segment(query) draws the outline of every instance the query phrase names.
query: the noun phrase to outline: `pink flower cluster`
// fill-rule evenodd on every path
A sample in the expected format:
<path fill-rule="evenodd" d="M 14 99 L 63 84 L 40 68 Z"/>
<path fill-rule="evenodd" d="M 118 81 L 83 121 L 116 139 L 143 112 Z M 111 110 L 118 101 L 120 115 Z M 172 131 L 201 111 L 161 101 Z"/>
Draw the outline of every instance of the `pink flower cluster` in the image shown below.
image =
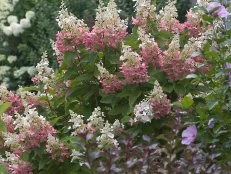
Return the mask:
<path fill-rule="evenodd" d="M 163 98 L 161 101 L 149 100 L 149 102 L 153 110 L 154 114 L 154 119 L 158 119 L 164 116 L 169 115 L 169 114 L 171 111 L 171 104 L 170 100 L 166 99 L 168 98 Z"/>
<path fill-rule="evenodd" d="M 140 61 L 134 64 L 123 63 L 121 67 L 120 68 L 123 75 L 127 84 L 135 84 L 144 83 L 148 81 L 149 79 L 149 77 L 146 64 Z"/>
<path fill-rule="evenodd" d="M 14 163 L 10 164 L 12 163 L 7 163 L 7 165 L 6 165 L 8 170 L 10 174 L 33 174 L 31 165 L 27 164 L 29 163 L 24 162 L 23 163 L 17 164 L 12 164 Z"/>
<path fill-rule="evenodd" d="M 143 58 L 143 59 L 147 64 L 150 63 L 153 67 L 158 68 L 162 67 L 163 63 L 163 60 L 164 52 L 161 50 L 156 42 L 154 42 L 150 47 L 148 46 L 142 48 L 140 53 L 142 58 Z"/>
<path fill-rule="evenodd" d="M 54 135 L 56 134 L 56 130 L 48 123 L 44 124 L 39 124 L 35 123 L 31 125 L 27 129 L 22 132 L 20 132 L 17 136 L 19 144 L 21 144 L 21 147 L 14 152 L 17 154 L 21 154 L 27 150 L 31 148 L 34 148 L 39 147 L 41 143 L 47 141 L 47 138 L 49 134 Z"/>
<path fill-rule="evenodd" d="M 62 53 L 71 51 L 75 51 L 75 50 L 77 46 L 83 43 L 83 35 L 76 35 L 75 33 L 68 31 L 60 31 L 62 32 L 58 32 L 56 36 L 56 48 Z"/>
<path fill-rule="evenodd" d="M 195 62 L 192 58 L 184 59 L 181 58 L 179 54 L 178 56 L 173 56 L 175 57 L 165 59 L 163 67 L 161 68 L 167 75 L 169 80 L 175 81 L 180 79 L 194 72 L 195 72 L 196 68 L 195 66 Z"/>
<path fill-rule="evenodd" d="M 8 132 L 13 133 L 15 130 L 15 125 L 13 123 L 14 121 L 13 116 L 5 114 L 2 116 L 2 119 L 6 127 Z"/>
<path fill-rule="evenodd" d="M 124 30 L 118 31 L 113 28 L 106 28 L 108 29 L 94 27 L 92 31 L 89 33 L 87 33 L 84 42 L 85 46 L 91 50 L 95 51 L 99 50 L 103 50 L 106 47 L 116 48 L 122 41 L 126 36 L 127 34 L 126 30 Z"/>
<path fill-rule="evenodd" d="M 198 72 L 204 74 L 208 74 L 212 67 L 212 65 L 207 63 L 207 62 L 203 57 L 197 56 L 192 58 L 196 63 L 201 63 L 202 65 L 198 68 L 197 69 Z"/>
<path fill-rule="evenodd" d="M 60 162 L 63 162 L 70 157 L 68 156 L 70 155 L 69 150 L 64 144 L 60 143 L 59 142 L 59 146 L 55 148 L 49 148 L 47 144 L 46 147 L 46 151 L 51 155 L 51 159 L 56 160 Z"/>
<path fill-rule="evenodd" d="M 122 89 L 124 85 L 123 81 L 119 80 L 117 76 L 114 75 L 110 77 L 107 77 L 103 78 L 105 77 L 100 78 L 100 82 L 103 88 L 103 91 L 108 94 L 117 92 L 121 90 Z"/>
<path fill-rule="evenodd" d="M 163 21 L 163 20 L 159 22 L 158 26 L 158 30 L 161 31 L 167 31 L 173 33 L 179 33 L 183 32 L 185 28 L 185 24 L 180 23 L 177 19 L 173 19 L 169 21 Z"/>
<path fill-rule="evenodd" d="M 5 112 L 9 115 L 13 115 L 16 112 L 21 113 L 19 112 L 23 111 L 23 107 L 24 109 L 23 104 L 21 98 L 19 96 L 12 92 L 9 92 L 7 97 L 4 99 L 2 100 L 5 102 L 10 102 L 12 104 L 11 107 Z"/>

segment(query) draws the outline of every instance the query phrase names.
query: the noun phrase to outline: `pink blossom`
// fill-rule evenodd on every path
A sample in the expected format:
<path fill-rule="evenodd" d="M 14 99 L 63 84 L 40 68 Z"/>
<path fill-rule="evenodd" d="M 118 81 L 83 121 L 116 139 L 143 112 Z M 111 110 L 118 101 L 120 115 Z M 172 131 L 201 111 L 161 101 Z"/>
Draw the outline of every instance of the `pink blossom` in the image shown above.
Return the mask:
<path fill-rule="evenodd" d="M 126 36 L 127 34 L 126 30 L 120 30 L 118 31 L 113 28 L 106 28 L 108 29 L 94 27 L 92 31 L 90 33 L 86 33 L 85 36 L 84 43 L 86 47 L 93 51 L 99 50 L 103 50 L 106 47 L 116 48 L 122 41 Z"/>
<path fill-rule="evenodd" d="M 9 170 L 10 174 L 33 174 L 32 169 L 32 168 L 29 164 L 25 163 L 21 163 L 23 164 L 7 164 L 7 169 Z"/>
<path fill-rule="evenodd" d="M 139 19 L 135 18 L 132 17 L 132 24 L 135 25 L 141 25 L 142 23 Z"/>
<path fill-rule="evenodd" d="M 103 91 L 108 94 L 113 93 L 120 91 L 123 87 L 124 85 L 122 81 L 117 78 L 119 77 L 115 76 L 111 76 L 113 77 L 109 77 L 103 78 L 103 76 L 100 80 L 101 85 L 102 83 Z"/>
<path fill-rule="evenodd" d="M 13 124 L 14 120 L 12 116 L 10 115 L 4 114 L 2 117 L 2 119 L 7 128 L 7 131 L 11 133 L 13 133 L 15 130 L 15 125 Z"/>
<path fill-rule="evenodd" d="M 149 47 L 147 46 L 142 48 L 140 53 L 144 61 L 148 64 L 148 63 L 152 64 L 152 66 L 156 68 L 160 68 L 163 64 L 163 54 L 162 50 L 161 50 L 156 42 L 154 43 Z"/>
<path fill-rule="evenodd" d="M 165 98 L 164 98 L 160 101 L 150 100 L 149 102 L 152 107 L 154 114 L 153 118 L 156 119 L 160 119 L 160 118 L 168 115 L 171 111 L 171 105 L 170 100 L 169 100 Z"/>
<path fill-rule="evenodd" d="M 195 141 L 197 134 L 197 129 L 195 125 L 194 125 L 187 127 L 182 133 L 182 144 L 187 145 L 188 145 Z"/>
<path fill-rule="evenodd" d="M 180 23 L 177 19 L 173 19 L 169 21 L 160 21 L 160 23 L 158 25 L 158 30 L 161 31 L 166 31 L 174 33 L 180 33 L 184 31 L 185 27 L 185 25 Z"/>
<path fill-rule="evenodd" d="M 166 57 L 164 64 L 161 68 L 161 70 L 165 72 L 167 75 L 169 80 L 175 81 L 180 79 L 194 72 L 195 72 L 196 68 L 195 66 L 195 62 L 194 60 L 190 58 L 186 59 L 181 58 L 180 55 L 181 54 L 174 54 L 173 57 L 170 58 Z"/>
<path fill-rule="evenodd" d="M 10 92 L 7 98 L 3 100 L 6 102 L 10 102 L 11 103 L 11 107 L 8 109 L 7 109 L 6 113 L 9 115 L 14 115 L 15 112 L 21 112 L 23 109 L 24 108 L 23 105 L 21 98 L 19 96 L 12 92 Z"/>
<path fill-rule="evenodd" d="M 125 63 L 120 67 L 122 73 L 125 79 L 125 82 L 129 84 L 135 84 L 144 83 L 148 81 L 149 80 L 148 71 L 147 73 L 147 68 L 146 64 L 141 62 L 138 62 L 133 65 L 132 65 Z"/>
<path fill-rule="evenodd" d="M 57 49 L 62 53 L 69 51 L 74 51 L 79 44 L 81 44 L 81 39 L 73 33 L 71 32 L 61 31 L 56 34 L 56 40 L 55 44 Z"/>

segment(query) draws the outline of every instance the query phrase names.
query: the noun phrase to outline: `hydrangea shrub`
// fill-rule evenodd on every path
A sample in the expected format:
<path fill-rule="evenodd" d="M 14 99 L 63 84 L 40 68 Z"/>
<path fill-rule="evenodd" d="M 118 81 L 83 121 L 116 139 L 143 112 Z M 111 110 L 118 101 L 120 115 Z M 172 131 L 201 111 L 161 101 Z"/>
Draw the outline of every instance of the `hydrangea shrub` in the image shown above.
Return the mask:
<path fill-rule="evenodd" d="M 2 155 L 0 168 L 5 171 L 18 174 L 25 173 L 136 173 L 228 173 L 231 169 L 230 160 L 230 106 L 231 102 L 229 81 L 230 71 L 230 31 L 225 26 L 224 22 L 228 15 L 227 8 L 220 3 L 214 6 L 214 2 L 210 3 L 203 1 L 188 12 L 184 23 L 178 21 L 177 17 L 176 1 L 169 1 L 162 10 L 157 11 L 155 3 L 143 0 L 135 0 L 136 14 L 132 17 L 133 29 L 130 35 L 127 31 L 127 21 L 120 19 L 116 3 L 112 0 L 106 5 L 101 0 L 96 15 L 95 25 L 91 28 L 67 10 L 63 3 L 57 19 L 60 30 L 57 34 L 54 45 L 55 51 L 60 68 L 55 72 L 49 65 L 47 52 L 42 56 L 42 60 L 36 67 L 38 72 L 32 79 L 34 86 L 20 89 L 16 92 L 9 91 L 2 86 L 0 96 L 1 101 L 0 114 L 2 114 L 1 125 Z"/>

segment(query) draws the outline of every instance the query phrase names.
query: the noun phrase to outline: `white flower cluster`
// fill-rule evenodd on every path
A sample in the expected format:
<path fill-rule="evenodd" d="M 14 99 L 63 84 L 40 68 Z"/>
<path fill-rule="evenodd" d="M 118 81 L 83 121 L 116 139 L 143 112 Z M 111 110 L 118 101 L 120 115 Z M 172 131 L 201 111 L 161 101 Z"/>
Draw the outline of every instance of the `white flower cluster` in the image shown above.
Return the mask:
<path fill-rule="evenodd" d="M 136 2 L 135 4 L 136 10 L 136 19 L 140 20 L 147 20 L 148 18 L 153 19 L 155 18 L 156 12 L 155 14 L 156 10 L 156 9 L 155 5 L 151 5 L 151 0 L 132 0 Z M 140 21 L 142 22 L 144 21 Z"/>
<path fill-rule="evenodd" d="M 167 98 L 166 93 L 165 95 L 158 81 L 156 81 L 154 85 L 154 89 L 147 95 L 145 99 L 135 106 L 134 111 L 135 118 L 131 121 L 138 122 L 144 122 L 142 123 L 150 122 L 154 118 L 154 114 L 152 106 L 150 105 L 150 101 L 160 102 L 164 99 Z"/>
<path fill-rule="evenodd" d="M 37 81 L 41 82 L 45 84 L 47 84 L 53 76 L 54 75 L 54 71 L 53 69 L 49 67 L 49 62 L 47 58 L 48 56 L 47 57 L 47 52 L 44 52 L 42 56 L 41 61 L 37 64 L 36 69 L 38 72 L 38 74 L 34 77 L 38 80 Z"/>
<path fill-rule="evenodd" d="M 103 112 L 102 112 L 100 107 L 96 107 L 98 108 L 95 108 L 93 112 L 92 113 L 92 114 L 87 121 L 91 123 L 90 124 L 94 129 L 99 130 L 103 128 L 104 124 L 104 117 L 105 117 Z"/>
<path fill-rule="evenodd" d="M 115 137 L 115 133 L 114 135 L 115 130 L 114 123 L 112 126 L 110 123 L 106 122 L 104 126 L 100 131 L 101 135 L 97 137 L 98 146 L 101 150 L 102 148 L 107 149 L 113 147 L 118 147 L 119 144 L 117 140 L 113 138 Z"/>
<path fill-rule="evenodd" d="M 36 108 L 30 108 L 30 106 L 26 107 L 25 106 L 25 110 L 23 114 L 15 113 L 15 115 L 16 119 L 14 120 L 15 130 L 17 129 L 21 132 L 23 132 L 23 131 L 28 129 L 31 125 L 44 125 L 46 123 L 46 119 L 43 116 L 39 115 L 39 114 L 36 110 Z"/>
<path fill-rule="evenodd" d="M 52 153 L 53 151 L 53 149 L 59 149 L 60 143 L 59 139 L 58 139 L 50 134 L 48 134 L 47 141 L 46 150 L 48 153 Z"/>
<path fill-rule="evenodd" d="M 169 47 L 167 51 L 168 53 L 168 57 L 171 58 L 172 58 L 172 54 L 173 54 L 180 51 L 180 38 L 179 34 L 175 34 L 170 44 L 169 43 Z"/>
<path fill-rule="evenodd" d="M 78 18 L 71 13 L 69 13 L 63 1 L 62 0 L 61 8 L 60 6 L 61 10 L 59 11 L 59 15 L 57 19 L 55 20 L 57 21 L 59 26 L 61 30 L 66 31 L 76 31 L 77 28 L 81 28 L 87 30 L 88 32 L 88 28 L 87 26 L 84 22 L 83 20 L 76 19 Z"/>
<path fill-rule="evenodd" d="M 13 11 L 14 7 L 17 3 L 19 0 L 1 0 L 0 3 L 0 29 L 1 27 L 5 21 L 6 17 L 8 16 L 11 11 Z"/>
<path fill-rule="evenodd" d="M 146 32 L 143 28 L 139 27 L 138 28 L 137 32 L 139 37 L 138 39 L 143 43 L 140 44 L 140 48 L 145 48 L 151 46 L 155 43 L 155 40 L 150 33 L 148 35 Z"/>
<path fill-rule="evenodd" d="M 96 64 L 97 67 L 100 74 L 98 78 L 99 80 L 101 77 L 105 78 L 109 78 L 114 76 L 108 72 L 103 66 L 104 65 L 98 64 Z"/>
<path fill-rule="evenodd" d="M 25 17 L 26 18 L 21 19 L 19 23 L 18 21 L 18 17 L 16 16 L 8 16 L 7 21 L 9 24 L 9 26 L 7 26 L 3 25 L 2 28 L 4 34 L 8 36 L 14 35 L 12 36 L 19 36 L 22 32 L 23 34 L 24 30 L 31 27 L 31 21 L 32 19 L 35 15 L 33 11 L 27 11 Z"/>
<path fill-rule="evenodd" d="M 113 29 L 117 31 L 126 30 L 127 28 L 127 21 L 125 20 L 121 20 L 118 13 L 117 8 L 117 6 L 114 0 L 110 0 L 107 6 L 105 7 L 103 2 L 104 1 L 100 0 L 100 4 L 97 10 L 96 17 L 95 27 L 98 28 L 109 30 L 107 29 Z"/>
<path fill-rule="evenodd" d="M 158 16 L 157 14 L 157 19 L 163 21 L 169 21 L 174 18 L 177 18 L 178 16 L 177 10 L 175 4 L 176 4 L 176 0 L 169 0 L 166 6 L 161 10 L 160 9 Z"/>
<path fill-rule="evenodd" d="M 134 117 L 134 122 L 141 122 L 145 123 L 147 122 L 151 122 L 152 119 L 154 114 L 151 106 L 148 101 L 144 101 L 146 100 L 142 101 L 138 104 L 135 106 L 134 111 L 135 119 Z"/>
<path fill-rule="evenodd" d="M 133 52 L 131 47 L 127 45 L 123 45 L 125 44 L 123 42 L 122 49 L 122 53 L 124 53 L 120 56 L 120 60 L 122 61 L 126 61 L 126 64 L 133 65 L 138 62 L 142 60 L 142 59 L 138 53 L 134 52 Z"/>
<path fill-rule="evenodd" d="M 92 113 L 88 120 L 87 118 L 87 123 L 84 123 L 84 119 L 83 121 L 84 116 L 76 114 L 72 111 L 70 111 L 71 119 L 68 121 L 74 124 L 71 127 L 72 131 L 73 129 L 72 135 L 77 135 L 83 133 L 100 133 L 100 135 L 96 138 L 98 145 L 99 148 L 105 148 L 107 149 L 112 147 L 116 147 L 118 146 L 118 142 L 115 138 L 115 136 L 119 134 L 121 128 L 123 128 L 123 125 L 117 119 L 112 125 L 108 122 L 105 123 L 104 117 L 105 117 L 103 112 L 101 111 L 100 107 L 97 107 Z M 76 155 L 72 154 L 72 155 L 74 159 Z"/>
<path fill-rule="evenodd" d="M 210 29 L 209 29 L 203 33 L 202 33 L 200 37 L 196 38 L 192 37 L 189 39 L 187 44 L 185 44 L 183 49 L 181 53 L 181 56 L 184 57 L 192 56 L 194 53 L 201 52 L 201 50 L 204 44 L 206 44 L 207 40 L 213 38 L 214 36 L 214 32 L 212 28 Z"/>
<path fill-rule="evenodd" d="M 155 99 L 155 101 L 160 102 L 165 98 L 167 98 L 167 96 L 163 91 L 163 90 L 158 81 L 155 81 L 153 90 L 146 96 L 146 98 L 151 99 Z"/>
<path fill-rule="evenodd" d="M 84 117 L 83 115 L 79 115 L 70 110 L 69 112 L 71 116 L 71 120 L 70 118 L 69 122 L 74 124 L 70 128 L 75 131 L 72 132 L 72 135 L 76 136 L 77 135 L 83 133 L 87 132 L 86 131 L 86 126 L 83 119 Z"/>
<path fill-rule="evenodd" d="M 7 90 L 6 86 L 2 85 L 0 85 L 0 99 L 5 98 L 8 94 L 9 91 Z"/>

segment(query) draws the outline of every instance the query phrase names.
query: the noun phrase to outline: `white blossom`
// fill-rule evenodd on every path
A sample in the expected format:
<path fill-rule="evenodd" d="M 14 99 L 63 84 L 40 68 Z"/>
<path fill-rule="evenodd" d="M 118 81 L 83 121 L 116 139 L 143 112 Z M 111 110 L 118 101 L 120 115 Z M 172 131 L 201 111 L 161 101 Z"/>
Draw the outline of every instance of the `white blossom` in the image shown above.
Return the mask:
<path fill-rule="evenodd" d="M 26 19 L 31 20 L 33 17 L 34 19 L 35 13 L 32 11 L 27 11 L 25 15 Z"/>
<path fill-rule="evenodd" d="M 7 60 L 10 64 L 16 61 L 17 60 L 17 56 L 16 56 L 11 55 L 7 57 Z"/>
<path fill-rule="evenodd" d="M 9 24 L 13 23 L 17 23 L 18 21 L 18 17 L 13 15 L 11 15 L 7 17 L 7 21 Z"/>
<path fill-rule="evenodd" d="M 101 135 L 96 138 L 98 145 L 99 148 L 103 148 L 107 149 L 113 147 L 118 147 L 119 144 L 117 140 L 113 138 L 115 137 L 114 133 L 114 129 L 112 125 L 110 123 L 106 122 L 104 126 L 100 131 Z"/>
<path fill-rule="evenodd" d="M 54 71 L 53 69 L 49 67 L 49 62 L 47 58 L 47 52 L 44 52 L 42 56 L 42 57 L 41 61 L 37 64 L 36 69 L 38 72 L 38 74 L 36 76 L 37 79 L 41 82 L 45 84 L 48 83 L 53 76 L 54 75 Z"/>
<path fill-rule="evenodd" d="M 105 113 L 101 112 L 101 108 L 100 107 L 96 107 L 98 108 L 95 108 L 93 112 L 92 113 L 92 114 L 87 121 L 89 121 L 89 122 L 93 128 L 96 128 L 94 129 L 99 130 L 103 128 L 104 124 L 104 120 L 103 116 L 104 118 L 104 114 Z"/>
<path fill-rule="evenodd" d="M 84 133 L 86 128 L 86 126 L 83 119 L 84 117 L 83 115 L 79 115 L 70 110 L 69 112 L 71 116 L 71 119 L 68 121 L 74 124 L 71 126 L 72 131 L 73 130 L 75 131 L 71 133 L 73 134 L 71 135 L 78 135 L 80 133 Z"/>
<path fill-rule="evenodd" d="M 71 13 L 69 13 L 64 3 L 63 1 L 60 8 L 62 9 L 59 12 L 58 18 L 55 20 L 57 21 L 60 28 L 65 31 L 76 31 L 77 28 L 81 28 L 87 31 L 89 30 L 87 26 L 84 22 L 83 20 L 80 20 Z"/>
<path fill-rule="evenodd" d="M 24 18 L 20 20 L 20 25 L 23 27 L 21 28 L 27 29 L 25 28 L 30 28 L 31 27 L 31 23 L 29 19 L 28 18 Z"/>
<path fill-rule="evenodd" d="M 11 23 L 10 26 L 12 30 L 13 35 L 17 37 L 18 36 L 22 33 L 24 32 L 24 31 L 21 25 L 17 23 L 13 22 L 15 23 Z"/>
<path fill-rule="evenodd" d="M 96 19 L 95 26 L 96 28 L 107 29 L 113 29 L 117 31 L 126 30 L 127 28 L 127 21 L 125 20 L 121 20 L 119 15 L 118 12 L 116 2 L 115 4 L 114 0 L 110 0 L 107 6 L 105 7 L 102 0 L 101 1 L 96 13 Z"/>
<path fill-rule="evenodd" d="M 152 119 L 154 114 L 151 106 L 148 101 L 144 101 L 146 100 L 142 101 L 138 104 L 135 106 L 134 111 L 135 119 L 134 117 L 134 122 L 141 122 L 145 123 L 147 122 L 151 122 L 151 118 Z"/>

